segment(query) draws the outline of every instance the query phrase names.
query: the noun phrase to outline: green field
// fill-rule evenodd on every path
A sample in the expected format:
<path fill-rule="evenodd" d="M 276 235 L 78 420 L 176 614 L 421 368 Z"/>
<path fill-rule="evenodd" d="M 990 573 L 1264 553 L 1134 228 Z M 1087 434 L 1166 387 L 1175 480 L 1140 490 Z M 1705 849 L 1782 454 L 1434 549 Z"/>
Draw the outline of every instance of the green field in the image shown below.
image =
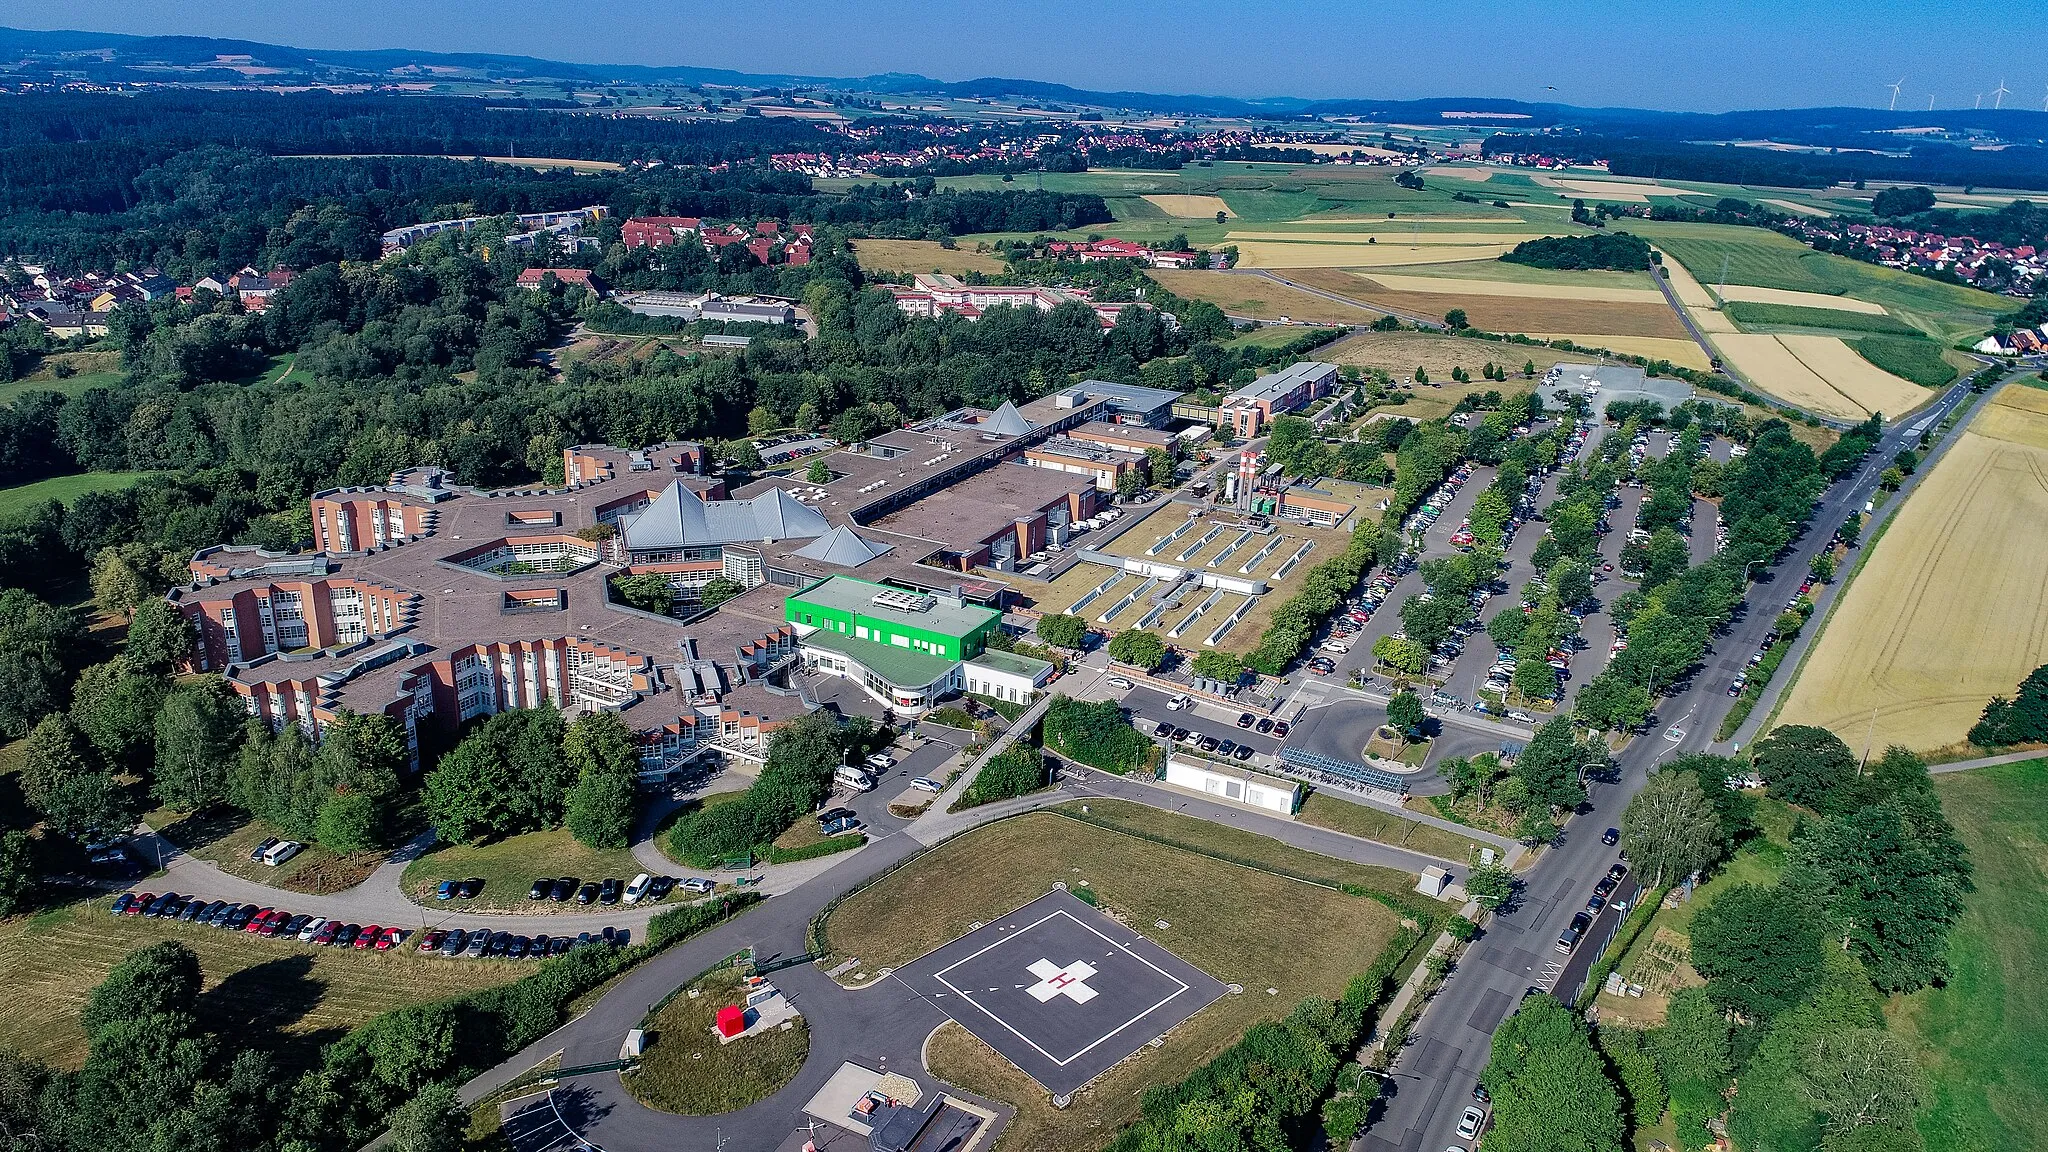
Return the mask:
<path fill-rule="evenodd" d="M 55 477 L 9 488 L 0 488 L 0 517 L 8 516 L 35 505 L 54 499 L 68 505 L 80 496 L 90 492 L 117 490 L 133 486 L 160 474 L 151 472 L 92 472 Z"/>
<path fill-rule="evenodd" d="M 1468 837 L 1361 804 L 1313 792 L 1308 796 L 1297 817 L 1301 822 L 1457 862 L 1467 862 L 1477 855 L 1478 844 Z"/>
<path fill-rule="evenodd" d="M 1928 340 L 1911 337 L 1873 335 L 1850 341 L 1851 345 L 1862 357 L 1881 369 L 1926 387 L 1942 387 L 1954 380 L 1960 371 L 1945 358 L 1940 347 Z"/>
<path fill-rule="evenodd" d="M 614 878 L 627 882 L 644 870 L 629 850 L 593 850 L 576 841 L 566 830 L 557 829 L 519 835 L 484 844 L 443 846 L 419 858 L 406 868 L 401 882 L 406 893 L 432 904 L 437 885 L 444 879 L 482 878 L 486 881 L 481 896 L 462 904 L 468 912 L 498 909 L 577 911 L 574 903 L 529 905 L 526 896 L 535 878 L 573 877 L 585 882 Z"/>
<path fill-rule="evenodd" d="M 1808 329 L 1830 332 L 1856 332 L 1900 336 L 1917 336 L 1920 331 L 1887 315 L 1868 314 L 1835 309 L 1743 301 L 1729 301 L 1723 304 L 1722 311 L 1745 328 L 1753 330 Z"/>
<path fill-rule="evenodd" d="M 1931 1104 L 1917 1122 L 1929 1152 L 1998 1152 L 2003 1149 L 2048 1148 L 2048 1002 L 2048 983 L 2040 975 L 2041 958 L 2048 953 L 2048 886 L 2042 869 L 2048 858 L 2048 758 L 1934 777 L 1943 808 L 1970 850 L 1977 885 L 1948 944 L 1954 975 L 1944 987 L 1926 989 L 1895 1001 L 1890 1011 L 1893 1028 L 1916 1047 L 1933 1087 Z"/>
<path fill-rule="evenodd" d="M 660 1111 L 684 1115 L 713 1115 L 734 1111 L 772 1095 L 796 1077 L 809 1049 L 807 1024 L 799 1017 L 786 1028 L 767 1030 L 733 1043 L 721 1043 L 713 1033 L 718 1011 L 724 1005 L 743 1004 L 747 990 L 742 969 L 726 967 L 713 972 L 676 994 L 644 1023 L 648 1041 L 640 1066 L 621 1078 L 628 1089 L 645 1104 Z"/>
<path fill-rule="evenodd" d="M 1720 283 L 1725 258 L 1727 283 L 1847 296 L 1881 305 L 1898 318 L 1946 343 L 1985 332 L 1997 315 L 2011 310 L 2010 302 L 1995 295 L 1813 250 L 1789 237 L 1768 230 L 1738 226 L 1631 220 L 1628 229 L 1647 238 L 1685 265 L 1703 285 Z"/>

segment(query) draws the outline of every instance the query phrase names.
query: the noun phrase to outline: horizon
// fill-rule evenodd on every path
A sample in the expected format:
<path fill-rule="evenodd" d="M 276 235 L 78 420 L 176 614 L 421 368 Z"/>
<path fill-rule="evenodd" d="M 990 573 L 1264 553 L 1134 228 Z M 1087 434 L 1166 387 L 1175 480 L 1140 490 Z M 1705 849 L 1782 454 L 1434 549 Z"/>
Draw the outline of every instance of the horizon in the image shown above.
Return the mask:
<path fill-rule="evenodd" d="M 573 64 L 711 68 L 838 79 L 906 72 L 949 83 L 986 78 L 1029 80 L 1093 91 L 1258 99 L 1336 100 L 1503 99 L 1577 106 L 1700 112 L 1827 107 L 1885 108 L 1900 76 L 1899 111 L 1969 109 L 2004 84 L 2006 110 L 2038 110 L 2048 103 L 2048 67 L 2017 64 L 2002 45 L 2048 38 L 2048 10 L 1993 12 L 1963 0 L 1879 0 L 1849 28 L 1788 0 L 1742 0 L 1707 26 L 1674 0 L 1653 0 L 1589 25 L 1563 5 L 1536 7 L 1521 0 L 1477 0 L 1456 24 L 1416 3 L 1362 13 L 1294 0 L 1262 4 L 1256 14 L 1211 0 L 1168 5 L 1148 0 L 1105 15 L 1073 0 L 1048 0 L 974 13 L 924 0 L 878 0 L 858 13 L 803 0 L 763 35 L 694 39 L 687 32 L 715 15 L 702 4 L 651 5 L 605 0 L 583 7 L 579 26 L 619 29 L 672 20 L 680 34 L 566 40 L 558 8 L 528 0 L 448 0 L 422 5 L 380 0 L 309 0 L 288 10 L 252 10 L 236 0 L 191 0 L 172 9 L 135 0 L 107 0 L 88 27 L 17 0 L 0 0 L 0 23 L 27 30 L 237 39 L 313 50 L 403 50 L 524 56 Z M 1939 77 L 1914 76 L 1905 42 L 1933 25 L 1951 31 Z M 1479 66 L 1508 54 L 1532 61 L 1570 61 L 1482 73 Z M 1403 49 L 1432 38 L 1446 41 L 1448 56 Z M 1597 46 L 1619 66 L 1571 59 Z M 1057 50 L 1033 55 L 1021 45 L 1051 42 Z M 1096 52 L 1101 43 L 1130 45 L 1129 52 Z M 1732 23 L 1746 29 L 1739 41 L 1720 33 Z M 784 26 L 806 29 L 802 39 L 779 34 Z"/>

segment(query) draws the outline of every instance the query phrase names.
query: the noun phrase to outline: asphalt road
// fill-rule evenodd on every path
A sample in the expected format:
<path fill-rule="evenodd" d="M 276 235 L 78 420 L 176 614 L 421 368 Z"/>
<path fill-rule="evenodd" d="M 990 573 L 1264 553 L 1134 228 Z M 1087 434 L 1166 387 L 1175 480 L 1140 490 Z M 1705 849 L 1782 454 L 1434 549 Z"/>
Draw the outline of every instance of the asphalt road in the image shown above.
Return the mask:
<path fill-rule="evenodd" d="M 1622 809 L 1658 762 L 1672 755 L 1708 749 L 1730 702 L 1724 687 L 1772 628 L 1779 607 L 1796 592 L 1810 561 L 1846 517 L 1870 500 L 1886 462 L 1911 439 L 1905 430 L 1930 413 L 1938 419 L 1968 396 L 1967 385 L 1957 385 L 1906 425 L 1891 429 L 1863 466 L 1825 492 L 1805 532 L 1763 580 L 1751 587 L 1744 610 L 1717 640 L 1701 668 L 1677 694 L 1662 701 L 1651 733 L 1637 739 L 1618 758 L 1618 780 L 1592 786 L 1588 804 L 1568 825 L 1560 841 L 1526 873 L 1520 907 L 1493 920 L 1473 944 L 1413 1030 L 1366 1135 L 1353 1145 L 1360 1152 L 1428 1152 L 1466 1143 L 1455 1138 L 1455 1123 L 1488 1059 L 1492 1031 L 1532 984 L 1550 989 L 1564 973 L 1560 968 L 1546 979 L 1558 934 L 1581 908 L 1592 885 L 1619 856 L 1616 849 L 1600 844 L 1600 830 L 1618 825 Z M 1663 738 L 1669 726 L 1681 730 L 1677 740 Z"/>

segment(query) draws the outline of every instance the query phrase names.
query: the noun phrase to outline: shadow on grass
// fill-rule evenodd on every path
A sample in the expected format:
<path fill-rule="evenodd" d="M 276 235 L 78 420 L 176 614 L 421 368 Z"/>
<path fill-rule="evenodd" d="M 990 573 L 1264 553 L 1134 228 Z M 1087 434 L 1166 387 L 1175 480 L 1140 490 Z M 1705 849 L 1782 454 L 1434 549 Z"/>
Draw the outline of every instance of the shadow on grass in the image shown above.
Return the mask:
<path fill-rule="evenodd" d="M 233 835 L 247 824 L 249 817 L 238 810 L 216 806 L 183 816 L 167 826 L 157 829 L 159 835 L 185 852 L 194 852 Z"/>
<path fill-rule="evenodd" d="M 200 1014 L 217 1034 L 233 1039 L 237 1045 L 254 1047 L 271 1053 L 285 1069 L 307 1069 L 318 1062 L 320 1049 L 344 1035 L 347 1029 L 336 1027 L 304 1032 L 286 1032 L 319 1005 L 327 986 L 315 976 L 312 957 L 292 954 L 235 972 L 199 998 Z"/>

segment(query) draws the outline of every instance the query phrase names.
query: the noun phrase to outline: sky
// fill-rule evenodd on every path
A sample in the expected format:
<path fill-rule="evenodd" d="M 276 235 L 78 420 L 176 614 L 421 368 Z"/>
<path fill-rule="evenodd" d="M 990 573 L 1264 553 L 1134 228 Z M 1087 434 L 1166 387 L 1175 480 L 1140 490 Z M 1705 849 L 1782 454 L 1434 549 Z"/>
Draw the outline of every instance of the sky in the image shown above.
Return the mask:
<path fill-rule="evenodd" d="M 1699 111 L 1827 105 L 1885 106 L 1903 76 L 1899 108 L 1963 107 L 2005 81 L 2008 107 L 2041 108 L 2048 95 L 2048 55 L 2018 46 L 2048 43 L 2048 3 L 2023 0 L 1862 0 L 1849 6 L 1808 0 L 1547 0 L 836 0 L 789 0 L 759 5 L 668 0 L 103 0 L 82 6 L 0 0 L 0 25 L 228 37 L 314 48 L 500 52 L 576 62 L 695 66 L 834 77 L 908 71 L 948 81 L 993 76 L 1054 81 L 1088 89 L 1241 96 L 1409 98 L 1471 96 Z"/>

